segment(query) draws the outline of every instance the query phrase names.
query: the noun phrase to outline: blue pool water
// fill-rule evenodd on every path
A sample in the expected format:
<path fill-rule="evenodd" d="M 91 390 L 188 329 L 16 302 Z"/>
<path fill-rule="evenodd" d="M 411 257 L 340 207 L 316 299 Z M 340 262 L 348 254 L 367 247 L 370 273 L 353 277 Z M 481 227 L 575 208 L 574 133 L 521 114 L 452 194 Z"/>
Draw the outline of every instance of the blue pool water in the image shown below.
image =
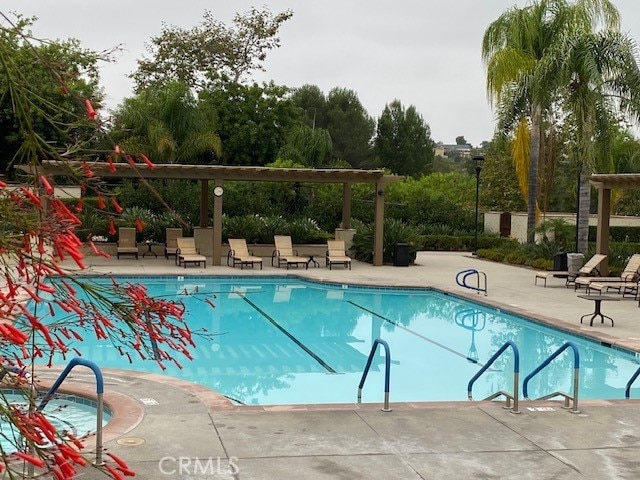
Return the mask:
<path fill-rule="evenodd" d="M 626 383 L 640 365 L 634 354 L 600 345 L 527 320 L 452 296 L 429 290 L 360 287 L 319 283 L 288 278 L 190 277 L 118 277 L 119 282 L 145 283 L 150 294 L 184 302 L 187 309 L 186 317 L 192 329 L 204 328 L 219 334 L 212 339 L 198 339 L 193 362 L 183 361 L 183 370 L 168 364 L 166 374 L 199 383 L 246 404 L 353 403 L 356 399 L 357 387 L 373 341 L 379 337 L 388 342 L 392 353 L 390 401 L 447 401 L 467 399 L 467 383 L 489 358 L 509 339 L 519 346 L 521 380 L 569 339 L 578 345 L 580 354 L 580 397 L 584 399 L 623 399 Z M 572 392 L 573 356 L 569 349 L 532 380 L 529 386 L 530 397 L 534 398 L 556 391 Z M 102 368 L 112 367 L 162 373 L 155 362 L 138 360 L 132 366 L 107 342 L 86 341 L 72 345 Z M 474 398 L 481 399 L 499 390 L 513 391 L 513 354 L 508 350 L 474 385 Z M 375 357 L 363 394 L 363 402 L 381 402 L 383 398 L 384 374 L 384 357 L 380 351 Z M 640 389 L 633 389 L 632 396 L 640 396 Z M 89 281 L 109 283 L 109 278 Z M 212 301 L 216 307 L 212 309 L 205 299 Z"/>
<path fill-rule="evenodd" d="M 59 432 L 68 431 L 77 437 L 81 438 L 96 431 L 97 419 L 96 403 L 91 400 L 73 395 L 57 394 L 47 403 L 43 411 L 48 419 L 56 428 Z M 10 452 L 16 450 L 13 446 L 18 432 L 13 429 L 12 425 L 0 417 L 0 443 L 4 452 Z M 28 407 L 27 400 L 20 391 L 3 389 L 2 394 L 9 403 L 16 405 L 26 411 Z M 111 412 L 104 407 L 103 412 L 103 427 L 111 420 Z"/>

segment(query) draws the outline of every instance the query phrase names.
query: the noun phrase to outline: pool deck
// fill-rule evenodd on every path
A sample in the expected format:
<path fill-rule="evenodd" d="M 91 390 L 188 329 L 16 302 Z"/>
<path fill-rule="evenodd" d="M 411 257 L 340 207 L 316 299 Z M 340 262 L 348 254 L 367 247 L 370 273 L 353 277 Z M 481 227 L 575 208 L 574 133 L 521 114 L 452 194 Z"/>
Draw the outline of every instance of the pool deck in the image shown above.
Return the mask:
<path fill-rule="evenodd" d="M 460 478 L 511 479 L 640 479 L 640 400 L 580 401 L 577 415 L 561 408 L 560 402 L 521 401 L 518 416 L 502 408 L 503 402 L 393 403 L 393 382 L 391 388 L 392 412 L 380 412 L 380 405 L 348 405 L 272 407 L 235 407 L 204 387 L 158 375 L 105 370 L 105 387 L 119 422 L 106 427 L 105 436 L 107 449 L 128 460 L 138 479 L 336 479 L 441 479 Z M 90 257 L 87 262 L 96 273 L 167 275 L 291 275 L 342 283 L 430 287 L 506 308 L 605 342 L 640 352 L 640 309 L 633 299 L 602 303 L 602 312 L 614 319 L 615 327 L 608 323 L 580 324 L 580 316 L 594 311 L 594 303 L 577 297 L 581 293 L 565 287 L 562 279 L 549 278 L 546 287 L 534 285 L 535 270 L 489 262 L 461 253 L 419 252 L 416 265 L 409 267 L 375 267 L 355 261 L 351 271 L 340 268 L 280 269 L 271 267 L 266 257 L 264 271 L 225 267 L 175 267 L 173 260 L 149 258 L 139 260 Z M 455 285 L 456 272 L 472 268 L 487 273 L 488 296 L 479 295 Z M 75 372 L 74 381 L 85 389 L 91 385 L 90 376 Z M 54 372 L 44 372 L 39 379 L 46 382 L 55 378 Z M 81 478 L 105 478 L 95 473 L 85 472 Z"/>

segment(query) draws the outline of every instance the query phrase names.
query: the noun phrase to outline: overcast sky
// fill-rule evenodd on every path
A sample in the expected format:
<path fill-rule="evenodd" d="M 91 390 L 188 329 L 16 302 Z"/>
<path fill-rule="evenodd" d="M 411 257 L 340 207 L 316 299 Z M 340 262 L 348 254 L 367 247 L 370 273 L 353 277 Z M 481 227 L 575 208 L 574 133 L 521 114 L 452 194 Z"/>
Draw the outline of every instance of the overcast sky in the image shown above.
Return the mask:
<path fill-rule="evenodd" d="M 335 86 L 353 89 L 370 115 L 379 117 L 385 105 L 398 98 L 405 106 L 414 105 L 429 125 L 434 141 L 454 144 L 456 136 L 463 135 L 474 146 L 492 138 L 494 126 L 493 115 L 486 98 L 485 73 L 480 54 L 482 36 L 487 25 L 512 5 L 524 6 L 527 1 L 505 0 L 291 0 L 264 0 L 255 2 L 242 0 L 127 0 L 94 1 L 80 0 L 1 0 L 0 9 L 5 13 L 14 11 L 39 17 L 33 33 L 44 38 L 77 38 L 88 48 L 101 51 L 122 44 L 123 48 L 114 64 L 105 64 L 101 70 L 101 83 L 107 95 L 107 105 L 113 108 L 132 93 L 132 83 L 126 76 L 136 69 L 136 60 L 146 54 L 145 44 L 160 31 L 163 23 L 189 28 L 200 22 L 205 10 L 210 10 L 221 21 L 230 24 L 234 13 L 265 5 L 273 12 L 291 9 L 295 15 L 280 28 L 281 48 L 271 52 L 265 64 L 266 72 L 253 75 L 257 81 L 270 80 L 292 87 L 308 84 L 318 85 L 325 94 Z M 640 0 L 614 0 L 622 15 L 622 29 L 640 42 Z"/>

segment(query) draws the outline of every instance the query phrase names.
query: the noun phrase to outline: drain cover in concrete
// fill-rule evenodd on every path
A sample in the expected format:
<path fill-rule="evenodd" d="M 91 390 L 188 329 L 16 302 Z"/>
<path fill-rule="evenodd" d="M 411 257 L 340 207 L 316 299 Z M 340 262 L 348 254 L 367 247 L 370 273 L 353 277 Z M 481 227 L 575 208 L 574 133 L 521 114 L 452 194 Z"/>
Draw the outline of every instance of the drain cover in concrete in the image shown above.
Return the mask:
<path fill-rule="evenodd" d="M 137 437 L 128 437 L 126 438 L 118 439 L 116 443 L 120 445 L 133 446 L 140 445 L 146 442 L 145 441 L 145 440 L 141 438 Z"/>

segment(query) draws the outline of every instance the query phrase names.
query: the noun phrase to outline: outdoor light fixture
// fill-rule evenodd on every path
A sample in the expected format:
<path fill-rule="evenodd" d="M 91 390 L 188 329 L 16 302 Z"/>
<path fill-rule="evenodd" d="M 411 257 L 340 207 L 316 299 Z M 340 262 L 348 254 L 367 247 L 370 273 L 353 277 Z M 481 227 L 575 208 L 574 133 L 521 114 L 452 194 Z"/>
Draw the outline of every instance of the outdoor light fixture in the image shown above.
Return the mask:
<path fill-rule="evenodd" d="M 381 189 L 377 191 L 377 194 L 380 196 L 384 196 L 385 194 L 384 190 Z"/>
<path fill-rule="evenodd" d="M 219 197 L 220 197 L 223 195 L 224 191 L 223 187 L 219 186 L 215 186 L 217 187 L 214 187 L 213 192 L 214 196 Z"/>
<path fill-rule="evenodd" d="M 479 205 L 479 181 L 480 175 L 485 159 L 484 155 L 479 154 L 473 156 L 473 162 L 474 168 L 476 175 L 476 185 L 475 208 L 475 232 L 474 247 L 472 255 L 477 255 L 478 243 L 478 227 Z"/>

